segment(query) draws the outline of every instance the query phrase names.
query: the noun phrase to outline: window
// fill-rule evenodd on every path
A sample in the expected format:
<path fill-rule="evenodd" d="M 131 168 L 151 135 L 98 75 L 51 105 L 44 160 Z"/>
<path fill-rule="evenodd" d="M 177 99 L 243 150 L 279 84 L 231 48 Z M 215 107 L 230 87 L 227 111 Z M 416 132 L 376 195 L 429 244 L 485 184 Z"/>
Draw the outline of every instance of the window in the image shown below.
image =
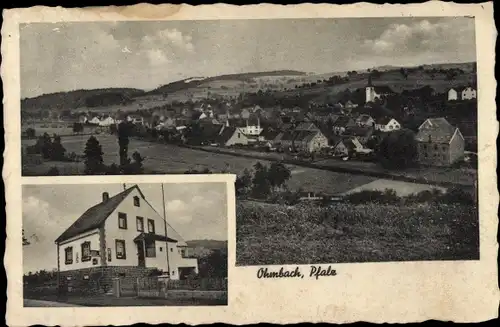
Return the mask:
<path fill-rule="evenodd" d="M 438 146 L 436 145 L 434 145 L 434 150 L 438 150 Z"/>
<path fill-rule="evenodd" d="M 237 137 L 240 138 L 241 136 L 241 132 L 240 134 L 239 132 Z"/>
<path fill-rule="evenodd" d="M 107 253 L 108 261 L 111 262 L 112 260 L 112 255 L 111 248 L 107 248 Z"/>
<path fill-rule="evenodd" d="M 173 248 L 170 248 L 170 251 L 173 252 Z"/>
<path fill-rule="evenodd" d="M 90 261 L 91 257 L 90 242 L 88 241 L 81 243 L 81 261 L 83 262 Z"/>
<path fill-rule="evenodd" d="M 137 216 L 136 219 L 136 225 L 137 231 L 142 232 L 144 231 L 144 221 L 143 217 L 141 217 Z"/>
<path fill-rule="evenodd" d="M 116 250 L 116 258 L 119 259 L 126 259 L 126 255 L 125 242 L 124 240 L 115 240 Z"/>
<path fill-rule="evenodd" d="M 155 233 L 155 229 L 154 220 L 150 219 L 148 219 L 148 232 L 151 233 Z"/>
<path fill-rule="evenodd" d="M 155 242 L 153 241 L 151 242 L 146 242 L 146 257 L 156 257 L 156 253 Z"/>
<path fill-rule="evenodd" d="M 119 228 L 122 229 L 127 229 L 127 215 L 124 213 L 118 213 L 118 218 Z"/>
<path fill-rule="evenodd" d="M 159 247 L 159 251 L 162 252 L 163 250 L 163 248 L 161 247 Z"/>
<path fill-rule="evenodd" d="M 138 196 L 134 196 L 134 198 L 133 196 L 134 206 L 139 207 L 140 207 L 140 200 Z"/>
<path fill-rule="evenodd" d="M 69 247 L 65 248 L 65 264 L 72 264 L 73 262 L 73 247 Z"/>

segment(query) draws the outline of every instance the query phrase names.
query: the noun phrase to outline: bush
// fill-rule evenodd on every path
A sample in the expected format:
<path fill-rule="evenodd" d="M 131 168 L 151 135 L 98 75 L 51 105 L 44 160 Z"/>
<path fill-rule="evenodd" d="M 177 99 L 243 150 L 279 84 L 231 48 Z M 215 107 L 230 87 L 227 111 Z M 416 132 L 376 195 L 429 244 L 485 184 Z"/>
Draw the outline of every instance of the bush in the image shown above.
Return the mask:
<path fill-rule="evenodd" d="M 58 168 L 55 166 L 54 166 L 50 168 L 46 175 L 49 176 L 59 176 L 60 174 Z"/>

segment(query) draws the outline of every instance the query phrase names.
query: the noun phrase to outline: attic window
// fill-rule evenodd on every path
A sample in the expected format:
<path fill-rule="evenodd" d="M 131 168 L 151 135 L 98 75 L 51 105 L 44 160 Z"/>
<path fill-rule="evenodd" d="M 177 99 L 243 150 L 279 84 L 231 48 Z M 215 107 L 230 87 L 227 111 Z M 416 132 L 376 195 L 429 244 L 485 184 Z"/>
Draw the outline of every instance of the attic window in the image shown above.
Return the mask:
<path fill-rule="evenodd" d="M 139 207 L 140 207 L 140 201 L 138 196 L 134 196 L 133 198 L 134 204 L 134 206 Z"/>

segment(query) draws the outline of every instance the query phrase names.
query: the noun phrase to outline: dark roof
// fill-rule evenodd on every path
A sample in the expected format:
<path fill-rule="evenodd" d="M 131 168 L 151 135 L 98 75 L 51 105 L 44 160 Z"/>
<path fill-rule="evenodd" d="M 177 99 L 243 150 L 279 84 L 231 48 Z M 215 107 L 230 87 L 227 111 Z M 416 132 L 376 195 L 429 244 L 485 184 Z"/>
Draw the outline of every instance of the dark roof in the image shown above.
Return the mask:
<path fill-rule="evenodd" d="M 85 211 L 70 227 L 57 238 L 55 242 L 59 243 L 73 237 L 101 226 L 108 217 L 133 189 L 137 189 L 141 194 L 144 199 L 144 196 L 136 184 L 122 192 L 108 199 L 107 201 L 101 202 Z"/>
<path fill-rule="evenodd" d="M 374 130 L 372 127 L 366 127 L 356 126 L 352 126 L 345 131 L 344 135 L 349 136 L 369 137 L 370 136 L 373 134 Z"/>
<path fill-rule="evenodd" d="M 304 123 L 300 123 L 296 128 L 296 130 L 307 130 L 311 131 L 315 130 L 319 130 L 317 126 L 313 123 L 309 122 L 302 122 Z"/>
<path fill-rule="evenodd" d="M 377 119 L 376 118 L 376 123 L 382 125 L 386 125 L 394 118 L 390 117 L 382 117 Z"/>
<path fill-rule="evenodd" d="M 385 93 L 390 94 L 395 92 L 389 87 L 384 85 L 385 86 L 374 86 L 375 92 L 380 93 Z"/>
<path fill-rule="evenodd" d="M 264 128 L 260 134 L 259 136 L 263 137 L 266 140 L 274 140 L 276 137 L 280 132 L 280 130 L 275 128 Z"/>
<path fill-rule="evenodd" d="M 204 125 L 203 126 L 201 133 L 203 138 L 212 140 L 213 139 L 217 138 L 219 135 L 223 126 L 224 125 L 218 124 L 210 124 L 212 123 Z"/>
<path fill-rule="evenodd" d="M 142 240 L 149 241 L 164 241 L 173 242 L 177 243 L 178 241 L 169 237 L 163 236 L 165 235 L 160 235 L 152 233 L 145 233 L 143 232 L 138 235 L 138 236 L 134 238 L 134 242 Z"/>
<path fill-rule="evenodd" d="M 217 138 L 217 142 L 221 144 L 225 144 L 234 134 L 237 128 L 235 127 L 225 127 L 222 131 Z"/>
<path fill-rule="evenodd" d="M 457 129 L 457 128 L 452 125 L 444 118 L 428 118 L 419 128 L 419 130 L 416 136 L 416 140 L 420 142 L 445 143 L 449 143 L 451 140 Z"/>
<path fill-rule="evenodd" d="M 280 139 L 286 141 L 292 141 L 307 142 L 313 138 L 316 134 L 321 133 L 319 130 L 296 130 L 292 131 L 285 131 Z"/>
<path fill-rule="evenodd" d="M 346 116 L 339 116 L 333 123 L 334 126 L 339 127 L 347 127 L 347 126 L 352 120 L 350 117 Z"/>

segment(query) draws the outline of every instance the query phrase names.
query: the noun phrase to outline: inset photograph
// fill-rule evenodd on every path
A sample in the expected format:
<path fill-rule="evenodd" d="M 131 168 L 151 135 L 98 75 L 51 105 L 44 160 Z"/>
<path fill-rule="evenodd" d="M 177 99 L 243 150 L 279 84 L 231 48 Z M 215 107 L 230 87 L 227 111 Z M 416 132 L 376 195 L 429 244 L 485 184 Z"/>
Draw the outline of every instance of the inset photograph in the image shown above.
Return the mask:
<path fill-rule="evenodd" d="M 228 280 L 227 209 L 227 184 L 215 183 L 81 184 L 23 185 L 23 295 L 25 307 L 100 306 L 174 306 L 227 305 Z"/>

